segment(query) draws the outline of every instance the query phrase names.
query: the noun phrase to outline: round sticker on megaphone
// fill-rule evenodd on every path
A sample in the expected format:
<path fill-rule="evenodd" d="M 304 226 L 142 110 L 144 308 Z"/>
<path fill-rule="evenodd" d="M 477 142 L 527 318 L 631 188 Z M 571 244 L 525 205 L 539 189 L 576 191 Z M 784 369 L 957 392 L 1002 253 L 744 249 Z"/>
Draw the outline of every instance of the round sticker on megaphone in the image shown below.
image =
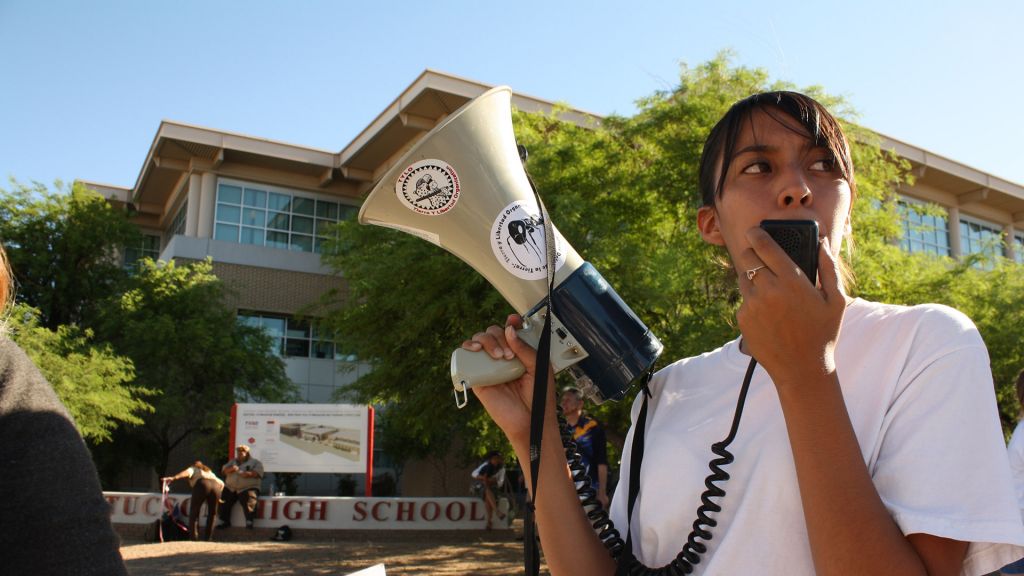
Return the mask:
<path fill-rule="evenodd" d="M 520 200 L 511 203 L 499 213 L 492 226 L 490 239 L 493 252 L 500 264 L 516 277 L 527 280 L 547 279 L 547 258 L 544 227 L 544 223 L 535 202 L 528 203 Z M 564 241 L 556 229 L 552 229 L 555 242 L 555 269 L 560 269 L 565 261 Z"/>
<path fill-rule="evenodd" d="M 412 164 L 401 173 L 395 184 L 396 195 L 401 203 L 411 210 L 421 214 L 433 216 L 444 214 L 453 208 L 459 199 L 460 191 L 459 179 L 454 169 L 445 161 L 434 159 L 425 159 Z"/>

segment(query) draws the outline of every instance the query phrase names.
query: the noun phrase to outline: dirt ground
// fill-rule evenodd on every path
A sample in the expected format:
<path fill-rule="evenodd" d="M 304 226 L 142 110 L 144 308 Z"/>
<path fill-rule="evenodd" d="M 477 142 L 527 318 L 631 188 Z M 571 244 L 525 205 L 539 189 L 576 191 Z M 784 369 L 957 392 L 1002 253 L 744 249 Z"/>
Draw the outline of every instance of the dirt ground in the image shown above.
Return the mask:
<path fill-rule="evenodd" d="M 137 576 L 160 575 L 258 574 L 262 576 L 275 576 L 297 574 L 326 575 L 343 575 L 383 563 L 388 576 L 466 575 L 507 576 L 523 574 L 522 520 L 517 520 L 511 530 L 477 531 L 385 531 L 333 532 L 329 536 L 295 531 L 293 540 L 288 542 L 270 541 L 273 531 L 234 529 L 229 532 L 215 533 L 215 542 L 179 542 L 149 543 L 127 540 L 122 543 L 121 552 L 130 573 Z M 548 574 L 542 563 L 541 574 Z"/>

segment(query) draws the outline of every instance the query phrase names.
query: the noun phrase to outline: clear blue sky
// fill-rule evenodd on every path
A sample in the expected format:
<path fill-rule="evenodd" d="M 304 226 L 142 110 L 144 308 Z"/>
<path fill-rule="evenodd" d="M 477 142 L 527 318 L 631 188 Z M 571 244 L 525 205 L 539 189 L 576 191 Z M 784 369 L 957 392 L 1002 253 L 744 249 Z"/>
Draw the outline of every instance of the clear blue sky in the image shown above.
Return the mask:
<path fill-rule="evenodd" d="M 430 68 L 491 84 L 508 84 L 516 91 L 600 114 L 632 114 L 635 100 L 676 84 L 680 62 L 698 65 L 725 48 L 736 52 L 735 64 L 765 68 L 773 79 L 824 87 L 828 92 L 847 96 L 868 128 L 1024 185 L 1024 116 L 1020 102 L 1024 89 L 1024 3 L 1019 0 L 814 2 L 778 1 L 564 1 L 284 1 L 0 0 L 0 188 L 10 175 L 23 182 L 83 179 L 132 187 L 162 118 L 338 152 L 425 69 Z"/>

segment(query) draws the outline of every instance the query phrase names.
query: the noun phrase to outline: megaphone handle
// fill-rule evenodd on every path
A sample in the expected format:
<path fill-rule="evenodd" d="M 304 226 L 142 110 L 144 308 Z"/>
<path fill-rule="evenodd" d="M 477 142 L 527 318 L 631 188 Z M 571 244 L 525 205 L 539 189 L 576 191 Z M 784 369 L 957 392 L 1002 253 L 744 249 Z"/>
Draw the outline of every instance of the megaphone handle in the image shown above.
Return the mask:
<path fill-rule="evenodd" d="M 494 359 L 487 353 L 483 351 L 470 351 L 459 347 L 452 353 L 451 364 L 451 376 L 456 390 L 462 392 L 469 388 L 501 384 L 519 378 L 525 371 L 523 364 L 517 359 Z"/>

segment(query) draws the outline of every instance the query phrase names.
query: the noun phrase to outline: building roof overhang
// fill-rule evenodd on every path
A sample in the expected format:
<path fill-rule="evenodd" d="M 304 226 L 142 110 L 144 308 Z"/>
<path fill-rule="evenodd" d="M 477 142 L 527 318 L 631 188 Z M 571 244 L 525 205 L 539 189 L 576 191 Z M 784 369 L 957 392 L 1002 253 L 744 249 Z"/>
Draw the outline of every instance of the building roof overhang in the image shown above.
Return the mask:
<path fill-rule="evenodd" d="M 336 153 L 292 144 L 169 121 L 161 122 L 131 194 L 131 201 L 139 213 L 163 218 L 190 174 L 215 170 L 222 174 L 256 177 L 282 185 L 358 198 L 407 150 L 442 120 L 470 100 L 494 86 L 428 69 L 422 73 L 345 147 Z M 979 202 L 1010 213 L 1015 223 L 1024 227 L 1024 187 L 883 134 L 879 134 L 883 149 L 892 150 L 910 162 L 918 183 L 953 193 L 961 206 Z M 556 109 L 562 119 L 586 126 L 599 126 L 603 117 L 522 94 L 513 94 L 513 106 L 521 111 L 550 113 Z"/>

